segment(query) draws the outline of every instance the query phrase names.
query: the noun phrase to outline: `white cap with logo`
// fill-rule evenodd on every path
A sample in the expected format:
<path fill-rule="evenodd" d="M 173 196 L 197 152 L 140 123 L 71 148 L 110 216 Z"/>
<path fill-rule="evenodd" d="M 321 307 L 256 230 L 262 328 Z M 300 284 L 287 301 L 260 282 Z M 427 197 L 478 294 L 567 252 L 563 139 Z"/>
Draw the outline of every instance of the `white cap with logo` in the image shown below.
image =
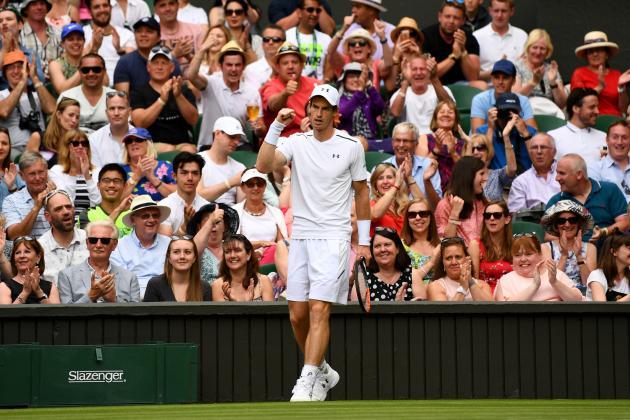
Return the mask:
<path fill-rule="evenodd" d="M 228 116 L 219 117 L 214 123 L 213 132 L 222 131 L 228 135 L 240 135 L 244 136 L 245 134 L 243 131 L 242 126 L 238 119 Z"/>
<path fill-rule="evenodd" d="M 310 96 L 309 100 L 317 96 L 320 96 L 327 100 L 330 105 L 337 107 L 339 102 L 339 93 L 337 89 L 331 85 L 327 84 L 323 84 L 321 85 L 317 85 L 313 90 Z"/>

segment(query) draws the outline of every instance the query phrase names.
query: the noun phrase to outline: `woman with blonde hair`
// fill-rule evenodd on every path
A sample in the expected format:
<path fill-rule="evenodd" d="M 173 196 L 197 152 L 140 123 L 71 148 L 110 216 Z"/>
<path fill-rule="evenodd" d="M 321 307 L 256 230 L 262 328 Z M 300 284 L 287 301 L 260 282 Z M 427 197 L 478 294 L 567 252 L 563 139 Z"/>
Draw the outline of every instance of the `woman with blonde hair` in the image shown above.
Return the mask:
<path fill-rule="evenodd" d="M 543 29 L 537 28 L 530 32 L 524 47 L 524 52 L 522 56 L 514 62 L 517 72 L 515 84 L 512 91 L 532 98 L 545 98 L 555 104 L 559 110 L 564 108 L 566 104 L 567 96 L 559 69 L 558 64 L 555 60 L 547 61 L 552 56 L 554 48 L 548 32 Z M 549 112 L 549 114 L 555 115 L 555 112 Z"/>
<path fill-rule="evenodd" d="M 400 235 L 403 225 L 404 220 L 403 215 L 404 209 L 409 199 L 409 192 L 416 199 L 422 198 L 423 194 L 418 187 L 416 181 L 411 175 L 410 164 L 410 160 L 406 159 L 397 170 L 391 163 L 382 163 L 377 165 L 374 169 L 370 178 L 371 191 L 373 197 L 370 202 L 371 208 L 371 235 L 373 235 L 375 227 L 388 227 L 392 228 Z"/>
<path fill-rule="evenodd" d="M 49 179 L 54 182 L 57 188 L 66 191 L 74 204 L 76 215 L 91 208 L 102 202 L 100 192 L 97 186 L 97 178 L 100 168 L 96 168 L 91 162 L 90 144 L 87 135 L 80 130 L 69 130 L 63 136 L 58 155 L 58 164 L 53 166 L 49 172 Z"/>
<path fill-rule="evenodd" d="M 190 236 L 173 236 L 167 249 L 164 267 L 164 273 L 151 279 L 147 285 L 143 300 L 145 302 L 158 302 L 162 301 L 173 302 L 211 301 L 211 289 L 209 284 L 201 281 L 197 246 Z"/>
<path fill-rule="evenodd" d="M 201 74 L 207 74 L 209 75 L 221 71 L 221 66 L 219 62 L 218 57 L 222 47 L 230 40 L 231 35 L 225 25 L 216 25 L 209 28 L 204 38 L 200 51 L 203 51 L 203 56 L 199 72 Z"/>
<path fill-rule="evenodd" d="M 505 167 L 498 169 L 490 169 L 489 166 L 495 155 L 494 145 L 492 139 L 483 134 L 473 134 L 470 138 L 469 149 L 466 153 L 478 158 L 483 161 L 488 171 L 488 178 L 483 191 L 486 198 L 491 201 L 502 201 L 504 190 L 510 187 L 517 173 L 517 163 L 514 148 L 509 141 L 504 141 L 504 153 L 507 163 Z M 513 124 L 508 124 L 505 130 L 508 134 L 511 131 Z"/>
<path fill-rule="evenodd" d="M 57 158 L 56 154 L 59 152 L 59 148 L 64 146 L 62 140 L 63 137 L 67 131 L 78 129 L 80 117 L 80 103 L 73 99 L 67 98 L 63 98 L 57 105 L 54 113 L 52 114 L 44 135 L 43 144 L 40 136 L 32 136 L 26 148 L 28 151 L 41 152 L 42 156 L 49 162 L 49 167 L 52 167 L 57 162 Z"/>

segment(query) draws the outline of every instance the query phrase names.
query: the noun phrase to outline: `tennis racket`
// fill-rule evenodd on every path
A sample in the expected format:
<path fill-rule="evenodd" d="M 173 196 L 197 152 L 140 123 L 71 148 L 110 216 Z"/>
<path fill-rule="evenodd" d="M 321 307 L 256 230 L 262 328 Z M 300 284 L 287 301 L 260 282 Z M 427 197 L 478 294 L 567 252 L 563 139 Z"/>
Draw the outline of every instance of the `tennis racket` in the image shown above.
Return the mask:
<path fill-rule="evenodd" d="M 369 313 L 371 309 L 371 303 L 369 286 L 367 282 L 367 271 L 365 259 L 362 257 L 355 262 L 354 273 L 354 285 L 358 301 L 361 308 L 364 313 Z"/>

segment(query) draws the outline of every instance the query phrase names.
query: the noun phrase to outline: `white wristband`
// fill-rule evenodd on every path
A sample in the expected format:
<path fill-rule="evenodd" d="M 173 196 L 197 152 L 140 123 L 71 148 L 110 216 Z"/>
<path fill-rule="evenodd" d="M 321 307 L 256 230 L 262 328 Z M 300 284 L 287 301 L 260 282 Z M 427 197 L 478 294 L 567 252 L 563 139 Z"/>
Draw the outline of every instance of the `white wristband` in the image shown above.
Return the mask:
<path fill-rule="evenodd" d="M 265 137 L 264 142 L 265 142 L 273 146 L 276 146 L 280 135 L 286 126 L 275 119 L 269 128 L 269 129 Z"/>
<path fill-rule="evenodd" d="M 370 246 L 370 234 L 371 220 L 357 220 L 358 232 L 358 244 L 364 246 Z"/>

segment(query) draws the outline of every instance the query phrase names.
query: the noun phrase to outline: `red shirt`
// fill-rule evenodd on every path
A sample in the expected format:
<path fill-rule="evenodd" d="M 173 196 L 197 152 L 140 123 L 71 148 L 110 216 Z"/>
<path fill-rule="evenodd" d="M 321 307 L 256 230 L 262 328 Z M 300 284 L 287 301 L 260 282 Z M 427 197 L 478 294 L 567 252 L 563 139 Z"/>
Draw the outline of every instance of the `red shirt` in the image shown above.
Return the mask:
<path fill-rule="evenodd" d="M 402 215 L 398 216 L 389 210 L 379 218 L 376 219 L 372 219 L 371 224 L 370 236 L 373 237 L 374 235 L 374 231 L 376 227 L 388 227 L 394 229 L 400 237 L 404 223 L 404 219 Z M 376 204 L 377 200 L 372 199 L 370 202 L 370 206 L 372 207 Z"/>
<path fill-rule="evenodd" d="M 305 106 L 313 89 L 319 82 L 317 79 L 301 76 L 299 80 L 298 90 L 288 98 L 285 107 L 295 110 L 295 118 L 290 124 L 286 126 L 281 135 L 287 137 L 292 134 L 301 132 L 300 127 L 301 120 L 306 116 L 305 111 Z M 269 98 L 281 92 L 285 89 L 286 84 L 281 81 L 278 77 L 273 77 L 260 88 L 260 94 L 262 101 L 264 123 L 269 127 L 277 116 L 277 112 L 271 112 L 268 106 Z"/>
<path fill-rule="evenodd" d="M 602 115 L 609 115 L 622 116 L 618 106 L 619 95 L 618 90 L 618 81 L 621 75 L 620 71 L 613 69 L 609 69 L 605 77 L 605 84 L 604 88 L 599 95 L 599 113 Z M 598 74 L 587 67 L 581 67 L 575 70 L 571 78 L 571 89 L 580 87 L 585 88 L 595 88 L 599 85 Z"/>

